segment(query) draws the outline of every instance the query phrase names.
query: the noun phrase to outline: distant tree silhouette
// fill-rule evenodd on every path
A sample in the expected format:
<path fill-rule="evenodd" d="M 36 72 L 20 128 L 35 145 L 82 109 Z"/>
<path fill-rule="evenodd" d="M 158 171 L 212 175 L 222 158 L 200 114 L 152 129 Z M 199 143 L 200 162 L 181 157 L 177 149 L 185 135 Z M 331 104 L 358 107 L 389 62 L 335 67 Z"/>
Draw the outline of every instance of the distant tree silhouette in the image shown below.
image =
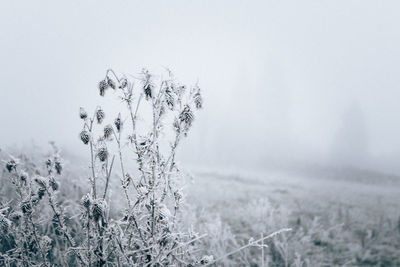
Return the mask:
<path fill-rule="evenodd" d="M 368 156 L 368 137 L 364 114 L 357 103 L 353 103 L 343 115 L 341 125 L 338 129 L 334 139 L 332 150 L 332 155 L 334 162 L 340 165 L 353 166 L 363 166 L 367 162 Z"/>

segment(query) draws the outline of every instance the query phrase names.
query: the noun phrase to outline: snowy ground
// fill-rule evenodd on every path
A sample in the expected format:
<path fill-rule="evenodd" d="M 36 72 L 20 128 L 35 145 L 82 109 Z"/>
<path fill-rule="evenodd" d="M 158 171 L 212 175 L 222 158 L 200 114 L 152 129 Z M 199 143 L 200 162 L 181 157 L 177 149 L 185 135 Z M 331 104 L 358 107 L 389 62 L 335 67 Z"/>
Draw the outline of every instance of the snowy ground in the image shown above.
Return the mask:
<path fill-rule="evenodd" d="M 293 264 L 297 254 L 301 262 L 313 265 L 380 265 L 389 266 L 399 264 L 399 251 L 400 178 L 373 172 L 350 169 L 320 168 L 305 168 L 287 171 L 278 170 L 255 173 L 220 171 L 194 171 L 195 180 L 187 188 L 188 202 L 201 208 L 203 213 L 218 214 L 225 225 L 230 228 L 238 241 L 244 243 L 251 237 L 258 237 L 260 233 L 269 233 L 284 227 L 290 227 L 294 230 L 281 240 L 276 240 L 277 245 L 270 247 L 270 261 L 277 266 L 284 265 L 287 257 L 287 264 Z M 259 252 L 253 249 L 252 255 L 244 256 L 250 259 L 250 263 L 259 264 Z M 286 249 L 279 249 L 280 245 Z"/>

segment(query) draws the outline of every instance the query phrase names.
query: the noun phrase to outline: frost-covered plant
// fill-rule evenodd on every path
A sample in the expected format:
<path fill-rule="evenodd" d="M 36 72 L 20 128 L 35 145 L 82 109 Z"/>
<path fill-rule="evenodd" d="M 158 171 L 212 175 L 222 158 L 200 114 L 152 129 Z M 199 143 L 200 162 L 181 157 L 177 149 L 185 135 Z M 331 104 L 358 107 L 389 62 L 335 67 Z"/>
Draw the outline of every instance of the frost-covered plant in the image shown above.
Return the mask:
<path fill-rule="evenodd" d="M 61 251 L 74 253 L 74 257 L 81 264 L 87 264 L 77 248 L 71 232 L 67 225 L 64 208 L 59 205 L 56 195 L 58 194 L 59 186 L 58 180 L 63 170 L 63 165 L 57 148 L 53 143 L 54 153 L 45 161 L 44 168 L 37 167 L 33 164 L 29 165 L 13 157 L 5 163 L 9 178 L 15 189 L 15 197 L 6 203 L 0 203 L 0 225 L 3 221 L 2 229 L 0 236 L 1 243 L 0 248 L 0 265 L 11 266 L 52 266 L 53 250 L 57 250 Z M 46 221 L 46 215 L 44 211 L 47 206 L 51 212 L 50 221 Z"/>
<path fill-rule="evenodd" d="M 174 263 L 189 264 L 192 259 L 187 245 L 195 236 L 182 232 L 176 219 L 183 196 L 179 183 L 180 172 L 175 160 L 176 152 L 182 138 L 187 135 L 194 119 L 194 112 L 203 106 L 200 89 L 197 85 L 191 88 L 177 83 L 169 70 L 166 79 L 157 79 L 147 70 L 142 70 L 139 77 L 130 79 L 125 76 L 118 77 L 113 70 L 108 70 L 104 79 L 99 82 L 99 94 L 104 97 L 111 89 L 121 100 L 125 107 L 126 118 L 121 117 L 125 110 L 103 127 L 103 123 L 106 119 L 105 111 L 99 106 L 90 119 L 82 107 L 79 116 L 84 120 L 83 129 L 80 135 L 83 143 L 89 145 L 91 160 L 91 193 L 82 199 L 83 217 L 86 221 L 87 239 L 87 260 L 101 266 L 111 259 L 127 264 L 165 265 Z M 119 162 L 119 172 L 121 186 L 126 202 L 126 209 L 121 219 L 111 219 L 108 214 L 107 196 L 112 169 L 114 165 L 113 145 Z M 148 115 L 149 127 L 139 132 L 138 121 L 141 106 L 146 106 L 151 111 Z M 167 143 L 168 128 L 173 131 L 170 147 L 165 148 Z M 95 127 L 102 127 L 101 135 L 96 138 Z M 98 185 L 99 178 L 105 180 L 104 188 L 100 189 Z M 130 151 L 123 150 L 126 145 Z"/>
<path fill-rule="evenodd" d="M 54 145 L 54 153 L 46 160 L 43 168 L 16 158 L 12 158 L 5 162 L 4 169 L 15 189 L 16 197 L 5 203 L 0 202 L 0 265 L 13 266 L 68 266 L 130 266 L 193 265 L 209 262 L 209 256 L 199 254 L 194 243 L 203 237 L 194 232 L 182 229 L 179 214 L 183 199 L 181 182 L 182 174 L 176 162 L 176 153 L 181 140 L 187 135 L 193 123 L 195 112 L 202 107 L 202 99 L 199 86 L 189 87 L 178 83 L 168 70 L 166 79 L 156 77 L 146 70 L 142 70 L 138 77 L 117 76 L 112 70 L 108 70 L 98 86 L 100 96 L 109 97 L 111 92 L 121 100 L 119 115 L 113 118 L 106 116 L 106 112 L 99 105 L 91 116 L 81 107 L 78 114 L 84 123 L 79 136 L 83 144 L 88 146 L 90 157 L 90 192 L 83 194 L 79 204 L 80 208 L 79 214 L 70 214 L 68 201 L 60 199 L 60 178 L 64 171 L 64 165 L 59 154 L 59 150 Z M 116 184 L 111 180 L 119 176 L 120 191 L 125 199 L 121 213 L 110 209 L 111 183 Z M 80 220 L 75 222 L 72 217 Z"/>

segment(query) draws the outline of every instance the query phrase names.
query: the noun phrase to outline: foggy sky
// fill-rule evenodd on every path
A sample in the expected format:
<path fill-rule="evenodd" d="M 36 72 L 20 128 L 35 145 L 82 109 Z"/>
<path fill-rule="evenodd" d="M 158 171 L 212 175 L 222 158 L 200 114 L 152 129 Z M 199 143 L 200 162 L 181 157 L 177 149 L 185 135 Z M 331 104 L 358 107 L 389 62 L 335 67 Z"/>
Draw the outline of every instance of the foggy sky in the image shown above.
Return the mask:
<path fill-rule="evenodd" d="M 1 123 L 0 148 L 33 141 L 39 144 L 52 140 L 78 153 L 86 151 L 77 136 L 82 126 L 78 118 L 79 107 L 84 106 L 89 110 L 106 101 L 98 96 L 97 82 L 104 77 L 106 69 L 112 68 L 119 73 L 135 74 L 144 67 L 161 74 L 164 66 L 169 67 L 180 81 L 190 84 L 199 83 L 203 91 L 205 104 L 185 145 L 192 153 L 185 153 L 187 160 L 204 162 L 215 161 L 236 165 L 249 160 L 261 165 L 272 158 L 306 158 L 312 160 L 336 160 L 342 147 L 346 147 L 345 154 L 362 151 L 366 158 L 359 161 L 350 156 L 349 163 L 370 165 L 373 160 L 378 167 L 392 169 L 400 162 L 400 89 L 400 15 L 400 1 L 196 1 L 33 1 L 1 1 L 0 36 L 0 119 Z M 350 117 L 356 117 L 360 127 L 347 126 Z M 351 142 L 359 136 L 364 139 L 363 143 Z M 357 114 L 347 115 L 356 109 Z"/>

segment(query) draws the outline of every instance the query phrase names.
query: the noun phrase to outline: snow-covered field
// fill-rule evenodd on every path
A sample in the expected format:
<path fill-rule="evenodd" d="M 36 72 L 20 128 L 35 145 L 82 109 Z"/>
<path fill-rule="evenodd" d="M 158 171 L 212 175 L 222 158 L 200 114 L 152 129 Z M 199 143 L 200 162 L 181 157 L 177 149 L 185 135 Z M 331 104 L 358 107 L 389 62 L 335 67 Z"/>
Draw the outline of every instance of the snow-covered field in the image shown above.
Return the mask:
<path fill-rule="evenodd" d="M 399 177 L 372 172 L 352 169 L 339 169 L 310 166 L 294 170 L 275 170 L 253 173 L 234 171 L 195 171 L 195 180 L 188 187 L 188 201 L 199 209 L 200 214 L 213 214 L 221 220 L 223 230 L 229 229 L 237 243 L 243 245 L 251 238 L 259 238 L 261 233 L 265 235 L 288 226 L 293 229 L 290 233 L 279 235 L 268 243 L 266 259 L 273 266 L 289 266 L 303 263 L 312 266 L 330 266 L 339 265 L 357 266 L 361 265 L 382 266 L 395 266 L 400 264 L 400 222 L 399 218 L 400 188 L 400 181 Z M 261 252 L 259 248 L 254 248 L 232 256 L 236 263 L 241 260 L 243 264 L 261 264 Z"/>
<path fill-rule="evenodd" d="M 183 190 L 186 200 L 179 217 L 183 225 L 191 232 L 203 237 L 194 243 L 197 255 L 212 255 L 214 259 L 218 259 L 215 266 L 268 266 L 400 266 L 400 221 L 399 217 L 400 189 L 400 177 L 376 172 L 347 168 L 338 168 L 308 165 L 276 169 L 266 169 L 258 172 L 224 168 L 210 169 L 190 166 L 185 169 L 188 175 Z M 88 189 L 86 177 L 87 167 L 83 161 L 67 156 L 64 175 L 60 178 L 60 192 L 57 199 L 66 207 L 65 211 L 70 217 L 70 221 L 79 223 L 78 207 L 82 197 Z M 121 204 L 124 200 L 119 187 L 119 177 L 115 174 L 110 181 L 110 194 L 108 200 L 111 217 L 121 217 Z M 5 171 L 2 172 L 0 194 L 1 204 L 12 206 L 13 190 Z M 256 246 L 250 246 L 228 256 L 225 256 L 252 241 L 285 228 L 291 228 L 290 232 L 281 233 L 265 241 L 266 246 L 263 250 Z M 40 163 L 43 155 L 33 153 L 32 162 L 24 166 L 28 167 Z M 8 154 L 3 152 L 1 158 L 6 159 Z"/>

